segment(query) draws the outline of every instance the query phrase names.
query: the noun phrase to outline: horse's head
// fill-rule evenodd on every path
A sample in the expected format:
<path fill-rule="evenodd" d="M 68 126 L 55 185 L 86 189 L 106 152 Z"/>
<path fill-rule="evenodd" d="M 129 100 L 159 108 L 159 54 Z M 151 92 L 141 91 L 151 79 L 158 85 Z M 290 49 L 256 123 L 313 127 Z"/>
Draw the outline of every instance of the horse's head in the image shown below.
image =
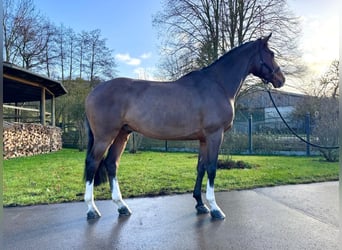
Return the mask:
<path fill-rule="evenodd" d="M 259 77 L 265 81 L 266 83 L 271 82 L 275 88 L 279 88 L 283 86 L 285 81 L 285 78 L 283 74 L 275 60 L 274 56 L 274 52 L 269 49 L 268 46 L 268 41 L 271 37 L 272 33 L 270 35 L 264 38 L 262 38 L 256 41 L 259 43 L 258 48 L 258 54 L 256 57 L 255 61 L 255 65 L 252 72 L 254 75 Z"/>

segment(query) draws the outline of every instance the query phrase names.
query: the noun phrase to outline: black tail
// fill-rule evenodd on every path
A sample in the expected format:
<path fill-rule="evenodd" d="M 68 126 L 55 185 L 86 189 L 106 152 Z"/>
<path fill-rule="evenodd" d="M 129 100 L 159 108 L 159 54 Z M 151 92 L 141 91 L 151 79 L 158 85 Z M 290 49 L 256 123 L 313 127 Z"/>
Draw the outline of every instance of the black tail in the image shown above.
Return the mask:
<path fill-rule="evenodd" d="M 92 151 L 94 143 L 94 136 L 92 131 L 89 125 L 89 121 L 86 117 L 86 127 L 88 131 L 88 142 L 86 156 L 86 161 L 84 171 L 84 181 L 87 181 L 89 176 L 88 175 L 88 171 L 91 172 L 93 171 L 87 169 L 87 164 L 88 166 L 89 162 L 94 160 L 92 155 Z M 96 168 L 94 178 L 94 186 L 97 186 L 108 181 L 104 158 L 102 159 L 98 167 Z"/>

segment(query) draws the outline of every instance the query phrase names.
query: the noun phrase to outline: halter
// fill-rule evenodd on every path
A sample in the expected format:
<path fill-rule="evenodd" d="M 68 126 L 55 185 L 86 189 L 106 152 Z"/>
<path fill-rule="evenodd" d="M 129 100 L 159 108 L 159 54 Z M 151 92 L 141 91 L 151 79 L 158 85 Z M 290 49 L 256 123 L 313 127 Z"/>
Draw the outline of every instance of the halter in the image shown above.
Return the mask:
<path fill-rule="evenodd" d="M 260 71 L 261 73 L 264 66 L 268 71 L 268 76 L 266 77 L 262 77 L 263 82 L 266 84 L 267 84 L 271 81 L 269 80 L 274 77 L 274 75 L 280 71 L 280 67 L 279 66 L 275 68 L 272 69 L 271 67 L 264 62 L 261 51 L 261 46 L 259 46 L 259 50 L 260 62 L 261 67 Z"/>

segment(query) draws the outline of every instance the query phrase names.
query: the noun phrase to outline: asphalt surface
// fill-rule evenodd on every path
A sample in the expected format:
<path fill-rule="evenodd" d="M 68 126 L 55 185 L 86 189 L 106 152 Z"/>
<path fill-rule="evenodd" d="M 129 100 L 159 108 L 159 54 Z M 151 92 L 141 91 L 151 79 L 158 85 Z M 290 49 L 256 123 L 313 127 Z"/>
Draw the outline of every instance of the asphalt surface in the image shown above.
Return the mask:
<path fill-rule="evenodd" d="M 86 221 L 86 205 L 82 203 L 71 203 L 25 207 L 4 208 L 3 214 L 4 242 L 4 249 L 126 249 L 176 249 L 241 249 L 245 250 L 254 249 L 316 249 L 323 250 L 338 249 L 338 236 L 339 232 L 338 219 L 338 182 L 328 182 L 323 183 L 263 188 L 244 191 L 216 192 L 216 201 L 227 216 L 223 221 L 212 221 L 209 215 L 196 215 L 195 208 L 195 202 L 191 194 L 168 196 L 152 198 L 145 198 L 125 199 L 133 212 L 130 217 L 119 217 L 114 204 L 110 201 L 96 201 L 102 216 L 99 220 Z"/>

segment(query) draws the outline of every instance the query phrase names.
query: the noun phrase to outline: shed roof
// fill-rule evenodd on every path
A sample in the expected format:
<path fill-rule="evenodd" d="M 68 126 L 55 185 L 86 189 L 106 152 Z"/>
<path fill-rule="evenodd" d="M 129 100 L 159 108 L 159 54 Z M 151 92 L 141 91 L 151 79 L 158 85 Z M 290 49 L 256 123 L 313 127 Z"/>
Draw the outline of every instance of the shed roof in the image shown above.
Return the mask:
<path fill-rule="evenodd" d="M 45 88 L 46 92 L 46 99 L 51 99 L 53 96 L 57 97 L 63 95 L 67 93 L 67 91 L 63 85 L 59 82 L 37 74 L 31 72 L 25 69 L 21 68 L 9 63 L 3 62 L 3 102 L 6 103 L 23 102 L 36 101 L 40 101 L 41 97 L 42 89 Z"/>

